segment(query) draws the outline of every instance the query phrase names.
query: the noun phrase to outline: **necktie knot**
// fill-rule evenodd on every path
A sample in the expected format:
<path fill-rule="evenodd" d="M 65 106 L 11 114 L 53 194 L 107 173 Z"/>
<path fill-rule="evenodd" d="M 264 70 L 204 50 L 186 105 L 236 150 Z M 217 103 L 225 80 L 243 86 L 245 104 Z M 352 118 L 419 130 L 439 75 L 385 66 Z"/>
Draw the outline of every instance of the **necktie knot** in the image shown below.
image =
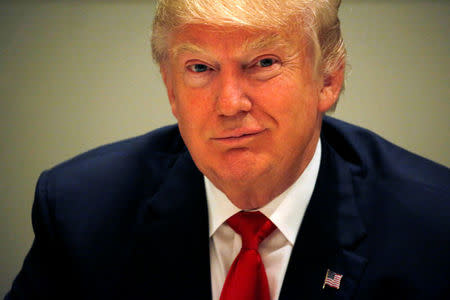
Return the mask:
<path fill-rule="evenodd" d="M 227 220 L 227 224 L 237 233 L 241 236 L 242 242 L 242 250 L 257 250 L 261 241 L 265 239 L 269 234 L 273 232 L 276 227 L 268 218 L 258 211 L 254 212 L 248 212 L 242 211 L 237 213 L 231 217 Z"/>

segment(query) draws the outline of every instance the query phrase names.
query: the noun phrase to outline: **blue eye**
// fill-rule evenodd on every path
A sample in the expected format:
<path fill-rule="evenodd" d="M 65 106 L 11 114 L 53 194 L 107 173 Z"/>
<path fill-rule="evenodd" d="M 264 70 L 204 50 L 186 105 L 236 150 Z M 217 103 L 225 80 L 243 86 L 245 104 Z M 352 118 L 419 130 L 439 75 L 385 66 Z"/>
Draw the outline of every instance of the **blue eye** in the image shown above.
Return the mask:
<path fill-rule="evenodd" d="M 201 64 L 193 64 L 195 65 L 191 65 L 187 67 L 192 71 L 196 73 L 200 73 L 208 71 L 210 69 L 207 65 Z"/>
<path fill-rule="evenodd" d="M 259 63 L 260 67 L 269 67 L 273 65 L 274 63 L 274 59 L 270 58 L 266 58 L 259 60 L 258 65 Z"/>

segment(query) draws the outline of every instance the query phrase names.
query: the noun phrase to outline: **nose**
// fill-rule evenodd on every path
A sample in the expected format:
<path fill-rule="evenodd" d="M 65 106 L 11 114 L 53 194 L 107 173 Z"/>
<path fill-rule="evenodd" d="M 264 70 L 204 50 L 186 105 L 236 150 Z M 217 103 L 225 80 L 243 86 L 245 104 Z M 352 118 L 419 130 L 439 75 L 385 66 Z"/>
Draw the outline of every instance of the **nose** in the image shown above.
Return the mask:
<path fill-rule="evenodd" d="M 220 86 L 218 87 L 216 103 L 216 109 L 219 114 L 225 116 L 232 116 L 240 113 L 241 112 L 249 112 L 252 106 L 252 103 L 246 94 L 244 86 L 243 81 L 237 74 L 231 72 L 227 74 L 223 72 L 221 75 Z"/>

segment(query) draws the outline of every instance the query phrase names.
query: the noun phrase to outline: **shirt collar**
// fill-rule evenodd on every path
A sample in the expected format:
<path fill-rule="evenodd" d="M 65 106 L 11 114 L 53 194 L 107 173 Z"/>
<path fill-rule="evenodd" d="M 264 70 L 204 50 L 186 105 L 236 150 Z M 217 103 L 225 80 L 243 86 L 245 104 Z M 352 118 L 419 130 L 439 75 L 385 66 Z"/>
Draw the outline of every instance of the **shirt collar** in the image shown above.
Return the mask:
<path fill-rule="evenodd" d="M 262 213 L 272 221 L 291 244 L 294 244 L 302 220 L 308 204 L 312 195 L 318 174 L 321 157 L 321 142 L 319 140 L 313 157 L 301 175 L 290 187 L 259 210 Z M 207 199 L 209 220 L 209 236 L 211 237 L 220 226 L 231 216 L 240 211 L 227 197 L 224 193 L 217 188 L 205 176 L 205 187 Z"/>

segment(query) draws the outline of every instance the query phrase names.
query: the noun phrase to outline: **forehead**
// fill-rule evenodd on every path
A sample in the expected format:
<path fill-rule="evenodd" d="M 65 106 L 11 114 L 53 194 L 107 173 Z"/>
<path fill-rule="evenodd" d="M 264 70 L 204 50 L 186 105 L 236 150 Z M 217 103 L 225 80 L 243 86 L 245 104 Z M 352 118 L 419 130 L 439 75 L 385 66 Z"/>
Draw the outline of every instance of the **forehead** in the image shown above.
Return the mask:
<path fill-rule="evenodd" d="M 203 52 L 212 52 L 219 50 L 227 52 L 231 54 L 235 52 L 246 53 L 244 52 L 255 51 L 266 49 L 298 49 L 301 42 L 300 34 L 288 37 L 286 33 L 241 27 L 223 27 L 200 24 L 189 24 L 175 31 L 169 35 L 169 52 L 171 57 L 176 57 L 180 54 L 186 52 L 194 53 Z"/>

